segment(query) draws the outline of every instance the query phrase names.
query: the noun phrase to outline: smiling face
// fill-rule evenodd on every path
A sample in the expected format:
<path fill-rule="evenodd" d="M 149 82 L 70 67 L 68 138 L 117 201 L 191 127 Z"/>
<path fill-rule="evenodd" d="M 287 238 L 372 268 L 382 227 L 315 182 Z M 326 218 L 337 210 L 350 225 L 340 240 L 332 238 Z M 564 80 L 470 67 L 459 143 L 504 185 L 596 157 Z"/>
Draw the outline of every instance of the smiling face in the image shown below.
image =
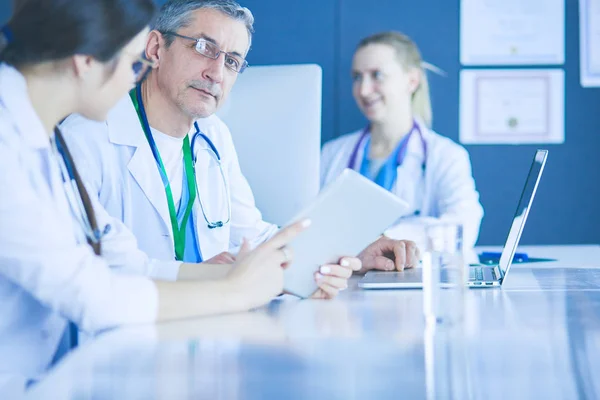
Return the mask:
<path fill-rule="evenodd" d="M 419 74 L 416 68 L 406 70 L 400 62 L 397 54 L 392 46 L 385 44 L 370 44 L 358 49 L 354 55 L 352 68 L 353 88 L 353 96 L 359 108 L 371 123 L 384 123 L 394 118 L 396 114 L 411 110 L 411 102 L 412 96 L 419 84 Z"/>
<path fill-rule="evenodd" d="M 196 42 L 188 39 L 172 36 L 173 42 L 168 48 L 163 46 L 159 52 L 158 68 L 152 72 L 157 74 L 157 82 L 160 88 L 181 111 L 193 119 L 204 118 L 214 114 L 224 102 L 229 94 L 239 74 L 225 66 L 226 60 L 226 52 L 245 58 L 249 47 L 249 36 L 245 23 L 233 19 L 217 10 L 207 9 L 200 9 L 193 13 L 189 24 L 175 33 L 193 38 L 202 38 L 217 45 L 223 51 L 216 60 L 200 54 L 196 51 Z"/>

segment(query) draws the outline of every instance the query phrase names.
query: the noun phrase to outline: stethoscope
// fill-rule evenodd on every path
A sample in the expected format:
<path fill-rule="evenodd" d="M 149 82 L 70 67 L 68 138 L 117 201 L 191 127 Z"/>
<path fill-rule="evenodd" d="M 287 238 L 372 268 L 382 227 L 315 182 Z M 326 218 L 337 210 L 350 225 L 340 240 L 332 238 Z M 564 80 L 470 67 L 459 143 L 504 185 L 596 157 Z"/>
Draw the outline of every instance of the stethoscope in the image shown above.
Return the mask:
<path fill-rule="evenodd" d="M 94 229 L 86 211 L 75 177 L 74 168 L 66 154 L 66 150 L 63 146 L 62 140 L 56 133 L 54 140 L 51 142 L 56 152 L 60 157 L 62 162 L 58 161 L 59 169 L 63 183 L 67 185 L 69 190 L 64 191 L 73 215 L 80 225 L 86 237 L 91 243 L 96 244 L 100 243 L 101 239 L 111 231 L 111 224 L 106 224 L 102 230 L 99 228 Z"/>
<path fill-rule="evenodd" d="M 424 137 L 421 129 L 419 125 L 416 121 L 413 121 L 413 125 L 410 132 L 402 142 L 401 147 L 397 153 L 396 164 L 398 166 L 402 165 L 405 158 L 410 140 L 415 131 L 419 136 L 423 152 L 423 161 L 421 166 L 422 176 L 422 182 L 425 182 L 426 166 L 428 151 L 427 143 Z M 370 125 L 369 125 L 363 129 L 359 138 L 350 156 L 348 164 L 348 168 L 357 170 L 356 169 L 360 168 L 358 157 L 358 153 L 361 148 L 365 151 L 365 143 L 370 135 Z M 417 208 L 413 215 L 420 215 L 421 210 Z"/>
<path fill-rule="evenodd" d="M 207 218 L 201 196 L 198 190 L 198 186 L 196 183 L 196 190 L 202 213 L 209 229 L 221 228 L 226 224 L 230 222 L 231 216 L 231 207 L 229 199 L 229 190 L 222 166 L 220 154 L 211 139 L 201 132 L 197 123 L 198 122 L 194 122 L 194 126 L 196 131 L 193 136 L 190 143 L 192 155 L 192 160 L 195 174 L 196 168 L 197 154 L 195 146 L 199 138 L 205 141 L 209 148 L 206 149 L 211 155 L 219 168 L 225 193 L 227 205 L 227 219 L 224 221 L 220 220 L 212 222 Z"/>
<path fill-rule="evenodd" d="M 201 211 L 209 229 L 221 228 L 231 221 L 231 205 L 229 199 L 229 191 L 222 166 L 220 154 L 211 139 L 201 132 L 196 120 L 194 123 L 195 132 L 191 140 L 190 144 L 192 156 L 192 161 L 194 173 L 194 178 L 196 194 L 200 204 Z M 227 205 L 227 220 L 210 221 L 207 216 L 205 210 L 199 191 L 197 182 L 196 171 L 197 154 L 195 150 L 195 146 L 198 141 L 198 137 L 206 142 L 209 148 L 207 149 L 219 168 L 225 192 Z M 136 86 L 136 93 L 138 104 L 140 108 L 142 119 L 145 131 L 150 132 L 150 128 L 141 94 L 141 85 Z M 148 138 L 152 152 L 156 162 L 159 163 L 158 150 L 151 135 Z"/>

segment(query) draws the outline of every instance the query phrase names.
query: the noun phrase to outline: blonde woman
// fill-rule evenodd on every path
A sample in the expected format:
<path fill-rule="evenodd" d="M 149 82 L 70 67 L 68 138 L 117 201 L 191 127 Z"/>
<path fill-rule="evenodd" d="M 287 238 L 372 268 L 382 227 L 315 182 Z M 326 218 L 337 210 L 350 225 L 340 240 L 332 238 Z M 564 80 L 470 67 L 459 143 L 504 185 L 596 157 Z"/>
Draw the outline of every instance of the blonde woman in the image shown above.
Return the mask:
<path fill-rule="evenodd" d="M 384 32 L 367 37 L 360 42 L 354 54 L 352 67 L 353 95 L 359 108 L 370 123 L 364 128 L 342 136 L 325 144 L 321 160 L 321 186 L 329 183 L 346 168 L 352 168 L 408 202 L 410 206 L 406 216 L 451 219 L 464 223 L 465 246 L 473 246 L 477 239 L 483 211 L 472 175 L 469 157 L 466 150 L 448 138 L 442 136 L 431 130 L 432 116 L 428 84 L 423 61 L 415 43 L 406 35 L 396 32 Z"/>

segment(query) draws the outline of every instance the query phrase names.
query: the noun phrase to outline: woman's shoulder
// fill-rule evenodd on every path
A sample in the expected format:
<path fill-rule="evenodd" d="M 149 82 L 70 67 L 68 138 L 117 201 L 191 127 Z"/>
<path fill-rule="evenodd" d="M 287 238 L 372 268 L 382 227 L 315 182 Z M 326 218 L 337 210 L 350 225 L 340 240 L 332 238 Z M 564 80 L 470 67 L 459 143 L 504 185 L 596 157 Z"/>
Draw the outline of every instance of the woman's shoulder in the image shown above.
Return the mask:
<path fill-rule="evenodd" d="M 462 153 L 465 152 L 466 154 L 466 149 L 460 144 L 456 142 L 452 139 L 437 132 L 432 129 L 426 129 L 426 140 L 429 146 L 438 149 L 442 151 L 453 151 Z"/>
<path fill-rule="evenodd" d="M 462 168 L 466 166 L 470 167 L 471 163 L 470 156 L 466 148 L 461 145 L 450 138 L 442 135 L 432 130 L 428 130 L 426 138 L 429 153 L 428 158 L 432 156 L 432 162 L 441 170 L 449 170 L 457 168 Z"/>

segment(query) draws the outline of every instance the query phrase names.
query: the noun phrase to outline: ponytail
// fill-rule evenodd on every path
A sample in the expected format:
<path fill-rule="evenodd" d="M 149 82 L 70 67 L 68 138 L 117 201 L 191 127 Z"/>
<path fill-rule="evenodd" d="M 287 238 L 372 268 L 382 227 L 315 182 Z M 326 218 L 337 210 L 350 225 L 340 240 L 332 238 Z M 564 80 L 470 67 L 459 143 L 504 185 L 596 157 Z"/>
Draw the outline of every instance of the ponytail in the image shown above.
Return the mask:
<path fill-rule="evenodd" d="M 412 110 L 414 115 L 422 120 L 428 128 L 432 128 L 432 110 L 430 98 L 428 79 L 424 68 L 420 68 L 420 84 L 414 92 L 412 96 Z"/>

